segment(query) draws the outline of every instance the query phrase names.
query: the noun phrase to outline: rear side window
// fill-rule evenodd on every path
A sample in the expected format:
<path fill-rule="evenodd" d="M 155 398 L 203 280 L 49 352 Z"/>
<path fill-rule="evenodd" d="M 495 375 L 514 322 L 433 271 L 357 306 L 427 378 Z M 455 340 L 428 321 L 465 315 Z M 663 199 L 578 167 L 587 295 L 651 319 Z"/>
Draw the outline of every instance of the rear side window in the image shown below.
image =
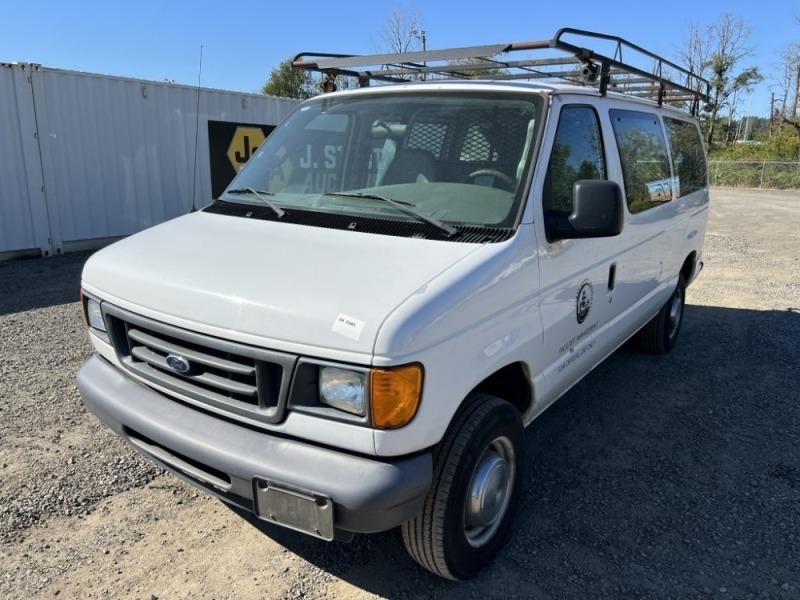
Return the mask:
<path fill-rule="evenodd" d="M 611 110 L 610 114 L 621 161 L 627 203 L 630 213 L 637 213 L 657 206 L 672 199 L 672 182 L 666 142 L 658 117 L 653 114 L 635 111 L 619 110 Z"/>
<path fill-rule="evenodd" d="M 573 209 L 573 185 L 577 180 L 592 179 L 606 179 L 606 170 L 599 122 L 595 110 L 588 106 L 568 106 L 563 108 L 560 115 L 543 194 L 544 210 L 549 211 L 557 211 L 571 213 Z"/>
<path fill-rule="evenodd" d="M 698 190 L 705 188 L 707 180 L 705 155 L 701 139 L 697 127 L 692 123 L 671 118 L 665 118 L 671 148 L 676 180 L 675 179 L 676 196 L 681 197 Z"/>

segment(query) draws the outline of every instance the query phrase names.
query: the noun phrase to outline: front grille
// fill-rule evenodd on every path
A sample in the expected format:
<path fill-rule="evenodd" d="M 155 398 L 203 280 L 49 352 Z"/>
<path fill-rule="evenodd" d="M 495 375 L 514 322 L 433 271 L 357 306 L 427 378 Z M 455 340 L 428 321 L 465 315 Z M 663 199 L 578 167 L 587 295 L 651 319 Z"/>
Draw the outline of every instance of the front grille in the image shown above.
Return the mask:
<path fill-rule="evenodd" d="M 213 411 L 251 422 L 277 423 L 284 418 L 290 377 L 296 360 L 295 356 L 266 350 L 200 334 L 148 319 L 104 303 L 103 306 L 110 337 L 122 365 L 145 380 L 172 392 L 180 399 Z M 168 357 L 172 361 L 188 364 L 188 370 L 180 372 L 168 364 Z"/>

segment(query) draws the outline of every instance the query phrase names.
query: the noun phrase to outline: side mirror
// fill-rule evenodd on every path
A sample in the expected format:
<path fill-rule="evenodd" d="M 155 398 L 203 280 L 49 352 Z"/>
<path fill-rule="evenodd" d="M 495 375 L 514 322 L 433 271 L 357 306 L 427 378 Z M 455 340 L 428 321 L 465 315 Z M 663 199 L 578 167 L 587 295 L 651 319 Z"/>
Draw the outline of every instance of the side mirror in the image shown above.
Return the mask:
<path fill-rule="evenodd" d="M 552 242 L 561 239 L 574 239 L 617 236 L 621 233 L 624 221 L 624 203 L 619 185 L 613 181 L 601 180 L 579 180 L 573 184 L 573 211 L 569 216 L 561 215 L 546 219 L 547 239 Z"/>

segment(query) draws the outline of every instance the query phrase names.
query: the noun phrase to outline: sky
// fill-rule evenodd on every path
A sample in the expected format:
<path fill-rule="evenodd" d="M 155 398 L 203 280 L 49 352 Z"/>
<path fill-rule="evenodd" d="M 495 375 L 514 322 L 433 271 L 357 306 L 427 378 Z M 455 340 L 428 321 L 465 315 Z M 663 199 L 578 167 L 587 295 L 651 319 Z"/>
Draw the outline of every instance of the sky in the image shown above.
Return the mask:
<path fill-rule="evenodd" d="M 573 27 L 616 35 L 677 62 L 677 48 L 686 40 L 691 22 L 702 28 L 729 12 L 750 25 L 753 54 L 746 65 L 758 65 L 767 79 L 742 104 L 742 112 L 768 117 L 771 90 L 780 95 L 776 80 L 781 51 L 791 42 L 800 42 L 800 0 L 699 0 L 586 2 L 582 0 L 539 2 L 528 0 L 430 0 L 426 2 L 366 0 L 307 0 L 215 2 L 204 0 L 121 1 L 117 0 L 0 0 L 0 62 L 33 62 L 47 67 L 197 85 L 202 45 L 202 87 L 258 93 L 274 66 L 302 51 L 354 54 L 374 53 L 381 43 L 380 32 L 393 9 L 417 10 L 430 49 L 548 39 L 561 27 Z"/>

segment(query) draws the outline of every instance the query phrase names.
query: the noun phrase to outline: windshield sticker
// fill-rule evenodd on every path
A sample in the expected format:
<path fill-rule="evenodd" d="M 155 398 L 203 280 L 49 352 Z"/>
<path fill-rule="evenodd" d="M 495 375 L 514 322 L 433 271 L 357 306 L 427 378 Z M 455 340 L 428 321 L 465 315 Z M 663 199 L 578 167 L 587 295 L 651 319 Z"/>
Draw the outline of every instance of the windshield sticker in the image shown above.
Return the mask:
<path fill-rule="evenodd" d="M 333 332 L 340 334 L 355 341 L 359 340 L 365 326 L 365 322 L 343 314 L 339 314 L 334 323 L 332 329 Z"/>

